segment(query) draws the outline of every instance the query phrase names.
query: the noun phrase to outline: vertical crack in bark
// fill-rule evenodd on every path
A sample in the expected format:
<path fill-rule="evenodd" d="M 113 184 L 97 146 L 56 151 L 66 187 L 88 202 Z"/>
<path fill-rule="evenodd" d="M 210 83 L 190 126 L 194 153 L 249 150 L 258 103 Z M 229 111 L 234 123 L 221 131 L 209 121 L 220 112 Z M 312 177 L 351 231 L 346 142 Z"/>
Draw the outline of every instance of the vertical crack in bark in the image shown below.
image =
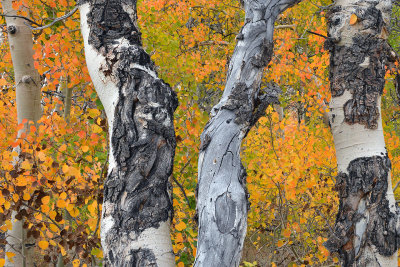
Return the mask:
<path fill-rule="evenodd" d="M 117 82 L 119 98 L 115 108 L 111 141 L 116 166 L 110 171 L 104 186 L 104 209 L 103 218 L 111 217 L 113 223 L 111 228 L 106 231 L 104 239 L 107 245 L 104 261 L 106 266 L 157 266 L 153 251 L 144 248 L 130 249 L 131 244 L 135 241 L 142 232 L 149 228 L 158 228 L 161 222 L 165 222 L 172 219 L 172 203 L 169 191 L 170 187 L 169 178 L 172 173 L 173 161 L 176 143 L 173 122 L 173 113 L 178 104 L 176 93 L 162 80 L 156 77 L 154 65 L 149 56 L 141 46 L 140 32 L 136 25 L 136 0 L 86 0 L 90 5 L 91 9 L 88 15 L 88 22 L 90 29 L 89 42 L 107 61 L 101 68 L 105 76 L 109 76 Z"/>

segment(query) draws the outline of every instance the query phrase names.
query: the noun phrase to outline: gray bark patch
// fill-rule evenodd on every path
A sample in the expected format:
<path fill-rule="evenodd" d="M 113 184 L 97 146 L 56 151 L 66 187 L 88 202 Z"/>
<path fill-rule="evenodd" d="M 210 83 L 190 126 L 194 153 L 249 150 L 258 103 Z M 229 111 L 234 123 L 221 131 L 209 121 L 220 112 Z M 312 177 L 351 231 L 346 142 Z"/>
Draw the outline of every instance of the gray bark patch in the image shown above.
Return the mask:
<path fill-rule="evenodd" d="M 229 194 L 225 193 L 224 194 L 218 197 L 215 203 L 215 211 L 216 221 L 218 228 L 221 233 L 226 233 L 230 231 L 233 227 L 235 222 L 236 216 L 236 205 L 234 201 L 230 198 Z"/>
<path fill-rule="evenodd" d="M 237 37 L 239 43 L 236 47 L 229 64 L 225 89 L 222 98 L 218 104 L 213 107 L 211 117 L 202 134 L 199 161 L 199 180 L 197 196 L 197 211 L 199 226 L 199 231 L 196 260 L 193 266 L 239 266 L 242 248 L 247 226 L 247 213 L 249 208 L 248 195 L 246 187 L 246 172 L 240 160 L 240 147 L 243 139 L 252 127 L 264 113 L 268 105 L 275 103 L 279 103 L 278 98 L 279 92 L 278 87 L 271 84 L 264 90 L 260 90 L 261 80 L 263 69 L 271 59 L 273 51 L 273 28 L 275 20 L 280 13 L 290 6 L 300 1 L 287 1 L 273 0 L 269 2 L 263 2 L 250 0 L 245 2 L 246 15 L 245 24 Z"/>

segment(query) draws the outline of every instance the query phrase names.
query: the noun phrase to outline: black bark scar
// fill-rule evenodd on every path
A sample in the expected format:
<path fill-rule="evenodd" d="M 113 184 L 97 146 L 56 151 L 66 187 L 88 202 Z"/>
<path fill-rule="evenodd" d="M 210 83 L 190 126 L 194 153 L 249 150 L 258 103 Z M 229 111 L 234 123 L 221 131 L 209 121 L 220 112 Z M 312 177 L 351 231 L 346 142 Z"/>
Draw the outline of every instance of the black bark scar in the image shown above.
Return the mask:
<path fill-rule="evenodd" d="M 106 58 L 106 62 L 101 69 L 106 76 L 111 76 L 116 80 L 119 91 L 118 101 L 115 108 L 111 140 L 112 150 L 116 165 L 109 174 L 104 186 L 105 216 L 112 216 L 114 224 L 106 234 L 105 238 L 108 249 L 104 259 L 105 265 L 118 266 L 156 266 L 156 262 L 153 252 L 147 249 L 140 249 L 127 252 L 123 244 L 128 244 L 132 241 L 142 232 L 151 227 L 158 228 L 160 223 L 172 219 L 172 201 L 169 193 L 170 189 L 169 177 L 172 173 L 174 156 L 176 144 L 173 120 L 173 114 L 178 104 L 176 93 L 162 80 L 157 78 L 154 65 L 149 56 L 142 48 L 140 33 L 136 25 L 136 0 L 86 0 L 79 3 L 90 3 L 91 8 L 88 14 L 88 22 L 90 30 L 89 43 L 93 48 Z M 130 12 L 125 11 L 128 7 Z M 140 64 L 140 68 L 135 67 Z"/>

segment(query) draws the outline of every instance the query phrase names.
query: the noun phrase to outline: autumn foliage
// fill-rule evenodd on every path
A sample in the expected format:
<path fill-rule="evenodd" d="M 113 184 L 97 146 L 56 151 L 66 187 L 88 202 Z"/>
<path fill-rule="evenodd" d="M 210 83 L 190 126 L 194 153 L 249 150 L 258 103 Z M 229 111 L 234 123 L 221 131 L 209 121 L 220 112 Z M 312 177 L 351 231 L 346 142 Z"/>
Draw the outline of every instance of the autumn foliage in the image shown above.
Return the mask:
<path fill-rule="evenodd" d="M 103 184 L 107 172 L 108 144 L 106 119 L 103 108 L 95 93 L 86 67 L 78 13 L 43 30 L 34 30 L 35 67 L 42 76 L 42 95 L 43 117 L 37 124 L 28 121 L 30 131 L 17 139 L 17 131 L 24 126 L 16 123 L 15 84 L 4 19 L 0 53 L 0 161 L 0 231 L 4 232 L 11 227 L 11 211 L 19 211 L 17 218 L 24 219 L 28 235 L 36 240 L 36 257 L 38 264 L 56 263 L 61 254 L 64 262 L 79 266 L 88 266 L 92 263 L 100 264 L 102 257 L 99 234 Z M 304 1 L 278 18 L 275 33 L 275 56 L 265 71 L 263 86 L 272 81 L 282 89 L 281 105 L 269 108 L 265 115 L 248 135 L 242 153 L 248 172 L 247 182 L 251 204 L 247 237 L 243 254 L 243 266 L 295 266 L 337 264 L 336 255 L 330 255 L 322 244 L 327 239 L 334 221 L 338 199 L 334 190 L 336 170 L 335 152 L 329 127 L 324 121 L 330 96 L 328 78 L 329 54 L 323 47 L 326 33 L 325 8 L 330 1 Z M 244 20 L 244 13 L 238 0 L 217 1 L 213 0 L 143 0 L 138 3 L 140 25 L 144 46 L 158 67 L 158 73 L 178 94 L 180 104 L 175 114 L 177 145 L 173 178 L 174 216 L 172 227 L 172 237 L 177 266 L 190 266 L 194 260 L 197 231 L 195 219 L 195 193 L 197 181 L 197 158 L 201 132 L 208 119 L 208 113 L 222 93 L 227 64 L 235 46 L 235 38 Z M 400 159 L 398 118 L 400 111 L 394 90 L 392 71 L 388 70 L 388 80 L 383 106 L 383 116 L 387 144 L 393 167 L 392 179 L 395 191 L 399 180 Z M 32 27 L 46 24 L 75 8 L 76 2 L 64 0 L 23 0 L 14 2 L 14 8 L 35 22 Z M 73 90 L 71 111 L 64 118 L 65 98 L 62 93 L 62 84 Z M 4 252 L 0 261 L 0 267 L 4 264 Z M 2 247 L 4 251 L 5 240 L 1 239 Z"/>

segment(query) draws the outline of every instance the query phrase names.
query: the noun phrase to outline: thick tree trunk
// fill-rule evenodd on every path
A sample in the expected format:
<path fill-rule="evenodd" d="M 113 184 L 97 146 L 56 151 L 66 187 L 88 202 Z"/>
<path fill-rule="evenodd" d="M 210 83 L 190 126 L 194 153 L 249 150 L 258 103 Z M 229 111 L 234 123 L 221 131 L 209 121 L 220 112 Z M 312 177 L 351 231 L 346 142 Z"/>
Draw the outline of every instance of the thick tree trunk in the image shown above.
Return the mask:
<path fill-rule="evenodd" d="M 137 25 L 136 0 L 83 0 L 80 4 L 82 34 L 84 38 L 87 65 L 96 90 L 103 104 L 108 118 L 110 142 L 109 174 L 104 186 L 104 195 L 101 234 L 105 266 L 174 266 L 175 262 L 169 230 L 172 213 L 172 202 L 169 193 L 170 186 L 169 179 L 171 174 L 176 143 L 173 125 L 173 113 L 177 106 L 177 97 L 167 83 L 157 77 L 154 64 L 147 53 L 142 49 L 141 36 Z"/>
<path fill-rule="evenodd" d="M 336 189 L 339 193 L 340 203 L 333 235 L 325 244 L 329 250 L 340 254 L 342 266 L 397 266 L 397 252 L 399 245 L 399 210 L 395 202 L 390 177 L 391 165 L 385 145 L 381 117 L 380 100 L 385 84 L 385 66 L 391 59 L 391 51 L 387 43 L 388 29 L 390 24 L 391 0 L 362 0 L 344 0 L 336 2 L 329 14 L 329 37 L 326 44 L 331 53 L 330 75 L 332 99 L 330 104 L 331 114 L 330 119 L 335 144 L 338 166 Z"/>
<path fill-rule="evenodd" d="M 197 208 L 199 227 L 197 253 L 194 266 L 239 266 L 241 255 L 247 225 L 248 195 L 246 188 L 246 172 L 240 160 L 240 147 L 243 139 L 251 128 L 264 113 L 267 106 L 273 103 L 277 103 L 277 88 L 271 87 L 265 92 L 259 91 L 264 67 L 268 65 L 273 53 L 273 39 L 274 23 L 278 15 L 290 6 L 300 1 L 298 0 L 276 0 L 268 1 L 248 0 L 244 2 L 246 15 L 245 24 L 237 37 L 238 41 L 228 69 L 226 86 L 220 102 L 212 108 L 211 117 L 202 134 L 198 168 L 198 180 Z"/>
<path fill-rule="evenodd" d="M 12 0 L 1 0 L 4 15 L 7 15 L 6 18 L 8 37 L 12 59 L 16 85 L 17 120 L 20 125 L 25 118 L 29 121 L 37 122 L 41 116 L 41 97 L 40 76 L 34 67 L 33 54 L 33 44 L 32 33 L 29 27 L 25 24 L 26 20 L 20 18 L 14 17 L 18 13 L 12 7 Z M 7 239 L 6 252 L 14 252 L 13 263 L 7 257 L 6 266 L 33 266 L 33 247 L 31 243 L 32 240 L 28 241 L 27 236 L 27 232 L 23 227 L 23 221 L 14 220 L 15 212 L 12 219 L 12 230 L 7 232 Z M 18 136 L 27 130 L 26 127 L 19 131 Z"/>

